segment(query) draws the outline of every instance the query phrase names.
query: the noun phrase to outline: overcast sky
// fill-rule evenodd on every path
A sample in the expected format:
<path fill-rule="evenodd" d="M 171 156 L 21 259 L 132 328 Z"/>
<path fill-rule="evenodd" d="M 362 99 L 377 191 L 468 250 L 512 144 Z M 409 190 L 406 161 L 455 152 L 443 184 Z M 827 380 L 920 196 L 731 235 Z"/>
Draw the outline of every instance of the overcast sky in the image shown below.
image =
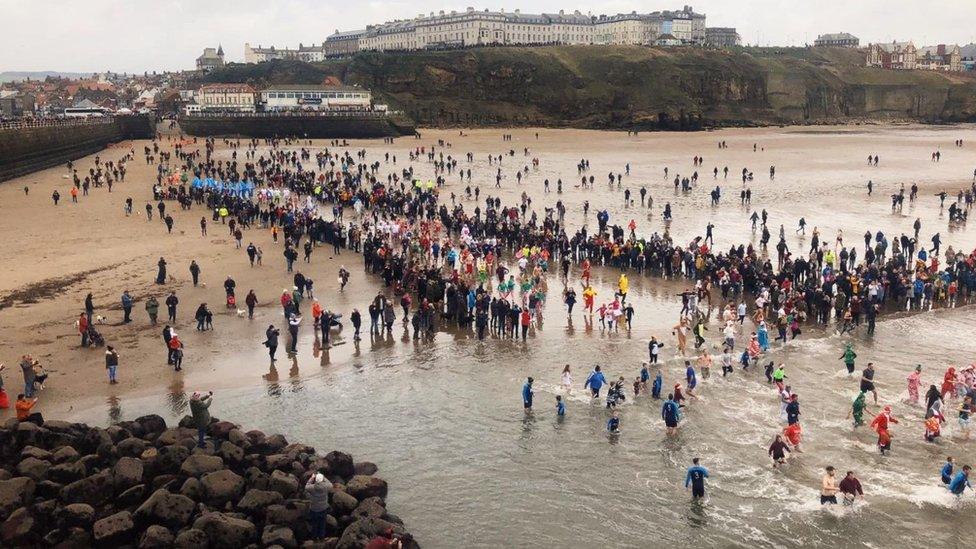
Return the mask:
<path fill-rule="evenodd" d="M 430 0 L 399 1 L 275 0 L 0 0 L 0 71 L 48 70 L 88 72 L 110 70 L 132 72 L 194 68 L 194 61 L 204 47 L 222 44 L 228 61 L 243 61 L 243 43 L 294 47 L 299 43 L 319 43 L 336 30 L 349 30 L 397 18 L 412 18 L 423 12 L 489 8 L 535 12 L 578 11 L 609 14 L 682 8 L 682 3 L 662 0 L 644 1 L 615 0 L 587 3 L 551 0 L 493 1 L 483 4 Z M 736 26 L 745 44 L 776 45 L 801 45 L 812 42 L 819 33 L 846 31 L 861 37 L 862 45 L 872 41 L 912 40 L 918 45 L 976 42 L 976 0 L 698 0 L 690 3 L 696 11 L 707 14 L 707 26 Z"/>

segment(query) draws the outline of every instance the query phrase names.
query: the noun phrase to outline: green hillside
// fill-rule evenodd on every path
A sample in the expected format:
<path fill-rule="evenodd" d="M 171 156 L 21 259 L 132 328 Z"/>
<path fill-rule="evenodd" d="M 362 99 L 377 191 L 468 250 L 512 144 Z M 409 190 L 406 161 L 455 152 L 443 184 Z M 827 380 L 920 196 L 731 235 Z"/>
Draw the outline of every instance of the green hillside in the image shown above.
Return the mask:
<path fill-rule="evenodd" d="M 560 46 L 530 48 L 508 47 L 405 53 L 362 52 L 351 58 L 312 64 L 280 61 L 252 65 L 234 64 L 206 76 L 207 82 L 249 82 L 257 86 L 275 83 L 319 83 L 330 76 L 371 89 L 377 100 L 404 111 L 422 126 L 457 126 L 528 125 L 600 128 L 694 129 L 709 126 L 876 121 L 906 121 L 943 122 L 976 121 L 976 78 L 970 75 L 952 75 L 922 71 L 890 71 L 864 67 L 863 53 L 855 50 L 798 48 L 738 48 L 732 51 L 631 46 Z"/>

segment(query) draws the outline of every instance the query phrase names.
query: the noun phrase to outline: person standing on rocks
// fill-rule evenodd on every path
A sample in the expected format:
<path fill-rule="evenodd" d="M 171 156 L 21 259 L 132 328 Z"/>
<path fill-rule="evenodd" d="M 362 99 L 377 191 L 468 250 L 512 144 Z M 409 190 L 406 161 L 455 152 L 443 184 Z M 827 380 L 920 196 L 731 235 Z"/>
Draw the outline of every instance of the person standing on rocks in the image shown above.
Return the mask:
<path fill-rule="evenodd" d="M 192 416 L 198 432 L 198 442 L 197 446 L 201 448 L 205 446 L 204 441 L 207 429 L 211 421 L 211 416 L 209 410 L 212 400 L 213 391 L 209 391 L 206 395 L 199 392 L 194 392 L 190 400 L 190 408 Z"/>
<path fill-rule="evenodd" d="M 326 530 L 326 517 L 329 510 L 329 498 L 331 486 L 322 473 L 316 473 L 309 478 L 305 486 L 305 492 L 310 502 L 309 509 L 309 519 L 312 539 L 320 540 L 325 538 Z"/>

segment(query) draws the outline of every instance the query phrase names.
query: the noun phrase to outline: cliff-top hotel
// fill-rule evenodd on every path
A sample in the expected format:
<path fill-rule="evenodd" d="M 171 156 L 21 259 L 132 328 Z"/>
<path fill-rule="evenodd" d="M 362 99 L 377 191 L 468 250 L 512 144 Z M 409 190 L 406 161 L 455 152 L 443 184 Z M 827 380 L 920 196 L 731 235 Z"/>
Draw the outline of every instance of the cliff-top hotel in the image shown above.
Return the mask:
<path fill-rule="evenodd" d="M 276 59 L 292 59 L 315 61 L 365 50 L 382 51 L 398 51 L 497 45 L 532 45 L 555 44 L 584 45 L 653 45 L 710 45 L 721 47 L 738 44 L 739 40 L 734 29 L 723 28 L 721 33 L 708 33 L 705 24 L 705 15 L 694 12 L 691 6 L 684 6 L 683 10 L 596 16 L 579 12 L 548 14 L 525 14 L 517 10 L 513 12 L 468 9 L 462 12 L 441 12 L 369 26 L 365 29 L 335 33 L 327 38 L 321 46 L 302 46 L 298 49 L 262 48 L 245 44 L 245 62 L 254 63 Z M 711 45 L 710 35 L 721 41 Z"/>

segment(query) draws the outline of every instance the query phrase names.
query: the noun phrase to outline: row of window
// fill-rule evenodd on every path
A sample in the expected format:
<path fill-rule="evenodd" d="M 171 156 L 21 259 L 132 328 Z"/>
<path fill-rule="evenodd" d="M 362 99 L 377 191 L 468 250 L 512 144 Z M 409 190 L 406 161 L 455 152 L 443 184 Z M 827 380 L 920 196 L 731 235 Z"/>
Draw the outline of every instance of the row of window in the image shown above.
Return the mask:
<path fill-rule="evenodd" d="M 303 98 L 310 99 L 335 99 L 340 98 L 351 99 L 364 99 L 369 96 L 364 93 L 351 93 L 329 92 L 265 92 L 262 94 L 272 99 L 299 99 Z"/>

